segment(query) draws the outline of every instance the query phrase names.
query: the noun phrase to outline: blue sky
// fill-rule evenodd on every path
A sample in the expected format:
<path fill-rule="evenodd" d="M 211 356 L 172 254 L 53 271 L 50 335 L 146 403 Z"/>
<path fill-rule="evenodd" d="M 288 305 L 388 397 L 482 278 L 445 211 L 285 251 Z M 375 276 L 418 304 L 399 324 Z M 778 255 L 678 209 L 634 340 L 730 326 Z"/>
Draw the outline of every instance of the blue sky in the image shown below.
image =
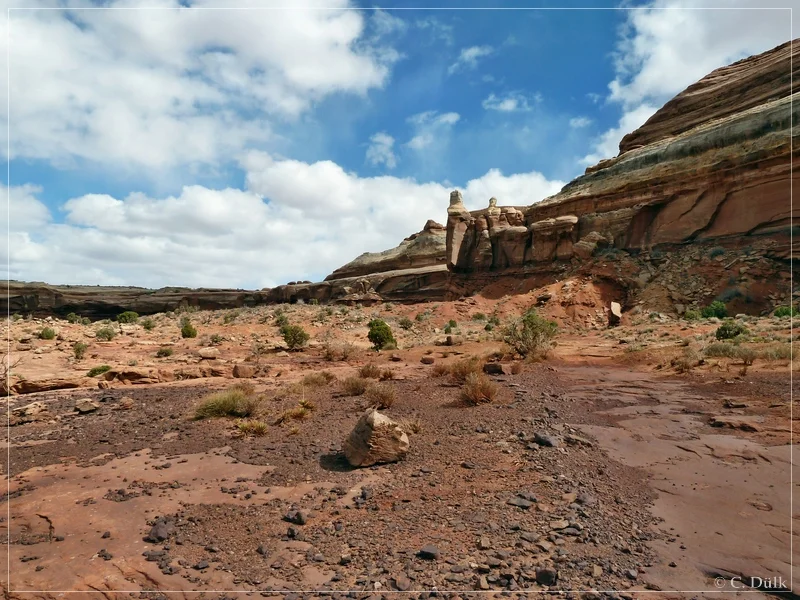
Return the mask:
<path fill-rule="evenodd" d="M 530 204 L 552 194 L 599 159 L 616 155 L 619 138 L 645 121 L 664 102 L 710 70 L 790 39 L 786 12 L 694 11 L 687 0 L 625 3 L 649 10 L 390 10 L 418 4 L 404 1 L 380 4 L 384 10 L 344 10 L 373 6 L 344 0 L 302 2 L 310 8 L 285 11 L 179 11 L 174 0 L 158 0 L 164 11 L 11 11 L 11 179 L 3 178 L 11 204 L 9 272 L 12 278 L 60 283 L 269 287 L 293 279 L 318 279 L 363 252 L 391 248 L 431 218 L 444 222 L 449 188 L 463 189 L 469 206 L 482 207 L 493 194 L 504 204 Z M 509 3 L 460 1 L 443 6 L 501 6 Z M 92 4 L 77 1 L 42 4 L 74 7 Z M 612 7 L 613 3 L 594 1 L 581 6 Z M 311 10 L 313 5 L 335 6 L 343 10 Z M 134 0 L 105 5 L 137 6 Z M 543 0 L 527 6 L 553 6 Z"/>

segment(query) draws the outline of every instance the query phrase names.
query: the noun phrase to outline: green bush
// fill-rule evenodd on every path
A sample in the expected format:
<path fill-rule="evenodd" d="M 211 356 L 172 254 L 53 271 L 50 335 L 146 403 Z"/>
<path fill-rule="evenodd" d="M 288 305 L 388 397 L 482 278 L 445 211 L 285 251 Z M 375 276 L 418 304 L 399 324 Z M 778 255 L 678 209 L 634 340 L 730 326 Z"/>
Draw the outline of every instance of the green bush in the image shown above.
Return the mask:
<path fill-rule="evenodd" d="M 702 318 L 712 318 L 714 317 L 722 319 L 727 317 L 727 309 L 724 303 L 717 300 L 718 301 L 713 301 L 710 305 L 702 309 L 701 314 Z"/>
<path fill-rule="evenodd" d="M 773 315 L 776 317 L 785 317 L 789 316 L 794 317 L 800 316 L 800 311 L 794 306 L 779 306 L 774 310 Z"/>
<path fill-rule="evenodd" d="M 491 332 L 494 328 L 495 326 L 491 323 L 487 323 L 484 328 L 485 331 Z"/>
<path fill-rule="evenodd" d="M 386 347 L 387 345 L 392 344 L 396 347 L 396 341 L 388 324 L 384 321 L 380 319 L 372 319 L 368 324 L 369 331 L 367 336 L 369 340 L 373 345 L 376 350 L 380 350 Z"/>
<path fill-rule="evenodd" d="M 75 359 L 80 360 L 84 358 L 86 351 L 88 347 L 88 344 L 81 342 L 76 342 L 73 346 L 73 352 Z"/>
<path fill-rule="evenodd" d="M 499 317 L 495 314 L 494 314 L 489 317 L 488 323 L 492 325 L 492 326 L 496 326 L 500 325 L 500 321 Z"/>
<path fill-rule="evenodd" d="M 452 329 L 458 328 L 457 327 L 457 323 L 456 321 L 451 319 L 452 320 L 449 320 L 447 325 Z"/>
<path fill-rule="evenodd" d="M 96 339 L 107 341 L 111 341 L 116 335 L 116 331 L 111 327 L 106 326 L 99 329 L 95 332 Z"/>
<path fill-rule="evenodd" d="M 110 370 L 112 368 L 108 365 L 102 365 L 91 368 L 86 375 L 89 377 L 94 377 L 98 375 L 102 374 Z"/>
<path fill-rule="evenodd" d="M 143 327 L 146 331 L 152 331 L 155 327 L 156 326 L 155 321 L 151 318 L 145 318 L 141 323 Z"/>
<path fill-rule="evenodd" d="M 699 311 L 691 309 L 685 311 L 684 315 L 684 319 L 688 321 L 695 321 L 700 319 L 701 315 Z"/>
<path fill-rule="evenodd" d="M 715 335 L 716 339 L 720 340 L 731 339 L 735 338 L 740 335 L 745 335 L 749 333 L 746 327 L 742 324 L 731 319 L 727 320 L 716 330 Z"/>
<path fill-rule="evenodd" d="M 287 316 L 282 312 L 278 313 L 276 310 L 275 319 L 275 324 L 281 329 L 289 325 L 289 320 Z"/>
<path fill-rule="evenodd" d="M 168 347 L 160 347 L 156 353 L 156 357 L 158 358 L 162 358 L 171 356 L 173 353 L 173 349 Z"/>
<path fill-rule="evenodd" d="M 404 317 L 400 319 L 398 323 L 401 328 L 405 330 L 410 330 L 413 326 L 413 321 L 407 317 Z"/>
<path fill-rule="evenodd" d="M 218 334 L 212 334 L 210 338 L 210 343 L 213 345 L 217 345 L 221 344 L 224 340 L 223 336 L 222 336 Z"/>
<path fill-rule="evenodd" d="M 54 329 L 50 327 L 43 327 L 38 334 L 38 338 L 45 340 L 52 340 L 56 338 L 56 333 Z"/>
<path fill-rule="evenodd" d="M 85 325 L 90 325 L 91 323 L 91 319 L 87 317 L 84 317 L 80 318 L 80 324 Z"/>
<path fill-rule="evenodd" d="M 545 319 L 537 314 L 534 310 L 530 309 L 519 319 L 507 326 L 504 332 L 504 341 L 517 351 L 521 356 L 534 358 L 546 356 L 552 346 L 552 340 L 556 336 L 558 328 L 556 323 Z"/>
<path fill-rule="evenodd" d="M 198 333 L 196 328 L 192 324 L 190 319 L 186 316 L 181 318 L 181 334 L 182 338 L 196 338 Z"/>
<path fill-rule="evenodd" d="M 126 311 L 118 315 L 116 319 L 118 323 L 122 323 L 129 324 L 137 323 L 139 318 L 139 314 L 133 311 Z"/>
<path fill-rule="evenodd" d="M 70 323 L 77 324 L 75 323 L 80 323 L 81 319 L 76 313 L 72 312 L 66 315 L 66 320 Z"/>
<path fill-rule="evenodd" d="M 309 334 L 300 326 L 296 325 L 286 325 L 281 328 L 281 333 L 285 342 L 290 350 L 296 350 L 305 346 L 310 338 Z"/>
<path fill-rule="evenodd" d="M 481 312 L 479 312 L 472 315 L 472 320 L 479 321 L 487 320 L 485 319 L 487 318 L 485 314 Z"/>

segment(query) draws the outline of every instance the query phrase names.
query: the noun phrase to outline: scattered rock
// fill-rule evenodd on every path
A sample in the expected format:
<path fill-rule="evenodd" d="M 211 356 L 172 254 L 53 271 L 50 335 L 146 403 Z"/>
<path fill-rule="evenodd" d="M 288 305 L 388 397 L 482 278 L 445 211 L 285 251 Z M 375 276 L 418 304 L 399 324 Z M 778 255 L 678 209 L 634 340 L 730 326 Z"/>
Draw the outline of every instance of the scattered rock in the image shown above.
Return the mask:
<path fill-rule="evenodd" d="M 417 554 L 420 558 L 427 560 L 437 560 L 440 556 L 440 550 L 436 546 L 431 544 L 427 544 L 420 549 Z"/>
<path fill-rule="evenodd" d="M 608 315 L 608 322 L 609 326 L 614 326 L 618 325 L 621 321 L 621 305 L 617 302 L 611 302 Z"/>
<path fill-rule="evenodd" d="M 241 364 L 234 365 L 232 373 L 234 378 L 251 378 L 255 377 L 256 370 L 253 366 Z"/>
<path fill-rule="evenodd" d="M 429 356 L 422 356 L 420 360 L 421 363 L 427 365 L 434 364 L 435 361 L 433 357 Z"/>
<path fill-rule="evenodd" d="M 535 574 L 536 580 L 540 585 L 551 586 L 555 584 L 558 579 L 558 575 L 557 571 L 551 568 L 537 568 Z"/>
<path fill-rule="evenodd" d="M 219 358 L 220 354 L 219 349 L 211 347 L 203 348 L 198 350 L 198 354 L 202 359 L 206 360 L 210 360 Z"/>
<path fill-rule="evenodd" d="M 399 461 L 407 454 L 409 447 L 408 435 L 391 419 L 381 414 L 375 409 L 368 409 L 361 417 L 343 445 L 344 454 L 351 465 L 357 467 L 365 467 L 380 463 L 387 463 Z"/>
<path fill-rule="evenodd" d="M 74 409 L 77 412 L 83 414 L 92 412 L 96 411 L 99 407 L 98 403 L 89 398 L 84 398 L 76 401 Z"/>
<path fill-rule="evenodd" d="M 756 423 L 754 418 L 748 417 L 714 416 L 709 420 L 709 424 L 713 427 L 725 427 L 733 429 L 738 429 L 743 431 L 754 432 L 760 431 L 760 426 Z"/>

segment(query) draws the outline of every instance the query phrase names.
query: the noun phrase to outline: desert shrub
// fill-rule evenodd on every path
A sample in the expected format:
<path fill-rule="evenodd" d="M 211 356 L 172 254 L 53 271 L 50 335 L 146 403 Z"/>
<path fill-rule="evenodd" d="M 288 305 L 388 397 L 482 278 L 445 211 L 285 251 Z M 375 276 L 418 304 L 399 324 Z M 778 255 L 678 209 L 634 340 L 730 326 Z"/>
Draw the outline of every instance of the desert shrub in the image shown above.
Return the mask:
<path fill-rule="evenodd" d="M 429 318 L 429 314 L 426 310 L 426 312 L 421 312 L 416 314 L 414 318 L 417 322 L 422 322 Z"/>
<path fill-rule="evenodd" d="M 156 355 L 157 358 L 163 358 L 171 356 L 173 353 L 173 349 L 169 347 L 162 347 L 157 350 Z"/>
<path fill-rule="evenodd" d="M 388 346 L 393 345 L 396 349 L 396 341 L 388 324 L 384 321 L 380 319 L 373 319 L 368 323 L 369 331 L 367 337 L 376 350 L 389 349 Z"/>
<path fill-rule="evenodd" d="M 755 349 L 749 346 L 743 345 L 739 345 L 736 347 L 735 358 L 736 358 L 742 361 L 744 365 L 749 366 L 753 364 L 759 354 Z"/>
<path fill-rule="evenodd" d="M 387 381 L 392 380 L 395 378 L 395 374 L 393 370 L 389 369 L 384 369 L 380 374 L 380 378 L 379 376 L 380 381 Z"/>
<path fill-rule="evenodd" d="M 320 304 L 318 299 L 314 298 L 313 298 L 308 301 L 309 306 L 310 305 L 314 305 L 315 306 Z"/>
<path fill-rule="evenodd" d="M 378 409 L 388 409 L 394 404 L 396 397 L 396 392 L 394 388 L 388 385 L 376 384 L 369 388 L 366 394 L 367 398 L 372 406 Z"/>
<path fill-rule="evenodd" d="M 400 428 L 402 430 L 408 435 L 415 434 L 419 434 L 422 430 L 422 424 L 421 420 L 417 417 L 411 417 L 407 418 L 403 418 L 397 421 Z"/>
<path fill-rule="evenodd" d="M 197 330 L 191 322 L 190 318 L 187 316 L 183 316 L 180 321 L 181 327 L 181 334 L 182 338 L 197 338 Z"/>
<path fill-rule="evenodd" d="M 312 373 L 305 376 L 302 380 L 302 384 L 312 387 L 324 387 L 336 380 L 336 377 L 332 374 L 326 371 L 323 371 L 319 373 Z"/>
<path fill-rule="evenodd" d="M 790 343 L 779 343 L 762 349 L 759 354 L 760 358 L 767 361 L 782 360 L 790 360 L 793 358 L 792 347 Z"/>
<path fill-rule="evenodd" d="M 212 345 L 220 345 L 224 340 L 223 336 L 220 335 L 215 333 L 210 336 L 209 340 Z"/>
<path fill-rule="evenodd" d="M 706 357 L 713 358 L 734 358 L 736 353 L 736 347 L 734 344 L 722 342 L 714 342 L 705 347 L 703 353 Z"/>
<path fill-rule="evenodd" d="M 275 426 L 291 420 L 304 420 L 310 416 L 310 410 L 304 406 L 298 405 L 298 406 L 288 409 L 279 415 L 275 422 Z"/>
<path fill-rule="evenodd" d="M 443 331 L 444 331 L 445 334 L 451 334 L 453 328 L 448 324 L 446 324 Z"/>
<path fill-rule="evenodd" d="M 553 345 L 553 339 L 557 333 L 557 324 L 538 315 L 532 308 L 524 314 L 521 318 L 509 324 L 504 331 L 504 341 L 523 357 L 532 358 L 545 357 Z"/>
<path fill-rule="evenodd" d="M 116 331 L 112 328 L 107 326 L 99 329 L 95 332 L 96 339 L 107 341 L 111 341 L 116 335 Z"/>
<path fill-rule="evenodd" d="M 779 306 L 773 311 L 773 316 L 780 318 L 789 316 L 794 317 L 800 316 L 800 311 L 794 306 Z"/>
<path fill-rule="evenodd" d="M 362 378 L 370 378 L 379 379 L 381 372 L 380 368 L 373 364 L 364 364 L 359 370 L 359 376 Z"/>
<path fill-rule="evenodd" d="M 346 360 L 352 355 L 355 349 L 354 345 L 348 342 L 342 342 L 338 343 L 332 342 L 326 342 L 323 347 L 323 355 L 324 359 L 329 361 Z"/>
<path fill-rule="evenodd" d="M 491 402 L 496 397 L 497 391 L 497 385 L 487 377 L 481 373 L 472 372 L 468 374 L 465 379 L 461 392 L 462 399 L 469 404 L 474 405 Z"/>
<path fill-rule="evenodd" d="M 695 367 L 700 363 L 701 357 L 698 351 L 694 348 L 690 346 L 685 346 L 680 356 L 671 361 L 671 366 L 679 373 L 686 373 Z"/>
<path fill-rule="evenodd" d="M 692 309 L 690 309 L 685 311 L 683 318 L 688 321 L 696 321 L 700 319 L 701 315 L 699 311 Z"/>
<path fill-rule="evenodd" d="M 235 309 L 226 313 L 223 317 L 223 323 L 227 325 L 232 323 L 241 315 L 241 311 Z"/>
<path fill-rule="evenodd" d="M 451 380 L 455 383 L 464 383 L 470 374 L 476 374 L 481 372 L 483 367 L 483 361 L 477 357 L 469 357 L 458 361 L 451 364 L 448 370 Z"/>
<path fill-rule="evenodd" d="M 500 321 L 499 317 L 495 314 L 494 314 L 489 317 L 488 322 L 490 324 L 494 326 L 496 326 L 500 325 Z"/>
<path fill-rule="evenodd" d="M 85 325 L 90 325 L 91 323 L 91 319 L 87 317 L 84 317 L 80 318 L 80 324 Z"/>
<path fill-rule="evenodd" d="M 474 313 L 471 318 L 476 321 L 483 321 L 487 319 L 486 315 L 481 312 L 477 312 L 479 313 Z"/>
<path fill-rule="evenodd" d="M 251 353 L 255 360 L 256 364 L 260 363 L 261 357 L 265 355 L 269 352 L 269 347 L 264 343 L 259 341 L 255 341 L 251 348 Z"/>
<path fill-rule="evenodd" d="M 141 323 L 143 328 L 147 331 L 151 331 L 155 329 L 156 325 L 155 321 L 151 318 L 145 318 Z"/>
<path fill-rule="evenodd" d="M 442 377 L 449 374 L 450 370 L 448 366 L 440 363 L 436 363 L 431 370 L 431 377 Z"/>
<path fill-rule="evenodd" d="M 262 436 L 267 434 L 268 430 L 268 425 L 262 421 L 251 419 L 238 422 L 237 427 L 243 434 L 247 435 Z"/>
<path fill-rule="evenodd" d="M 137 323 L 139 318 L 139 314 L 133 311 L 126 311 L 117 315 L 116 319 L 118 323 L 123 323 L 128 324 Z"/>
<path fill-rule="evenodd" d="M 275 325 L 281 329 L 289 325 L 289 320 L 287 316 L 282 312 L 277 312 L 276 310 L 275 317 Z"/>
<path fill-rule="evenodd" d="M 75 359 L 80 360 L 84 358 L 86 351 L 88 347 L 88 344 L 81 342 L 76 342 L 73 346 L 73 352 Z"/>
<path fill-rule="evenodd" d="M 359 396 L 365 393 L 369 386 L 369 381 L 360 377 L 355 377 L 351 376 L 342 381 L 342 390 L 345 395 L 350 396 Z"/>
<path fill-rule="evenodd" d="M 54 329 L 50 327 L 44 327 L 39 331 L 38 336 L 40 339 L 47 340 L 52 340 L 56 338 L 56 333 Z"/>
<path fill-rule="evenodd" d="M 81 319 L 76 313 L 72 312 L 66 315 L 66 319 L 68 322 L 73 324 L 80 323 Z"/>
<path fill-rule="evenodd" d="M 87 377 L 94 377 L 98 375 L 102 374 L 110 370 L 112 368 L 108 365 L 101 365 L 91 368 L 87 373 Z"/>
<path fill-rule="evenodd" d="M 217 417 L 237 417 L 241 418 L 254 416 L 260 403 L 259 399 L 252 394 L 247 388 L 238 385 L 225 390 L 209 394 L 203 398 L 195 409 L 194 418 L 198 420 Z"/>
<path fill-rule="evenodd" d="M 709 306 L 705 307 L 701 310 L 701 316 L 704 318 L 710 318 L 715 317 L 721 319 L 727 317 L 727 309 L 724 303 L 718 300 L 714 300 Z"/>
<path fill-rule="evenodd" d="M 398 323 L 401 329 L 406 330 L 410 330 L 413 326 L 413 321 L 407 317 L 401 317 L 403 318 L 399 319 Z"/>
<path fill-rule="evenodd" d="M 307 344 L 307 343 L 310 338 L 309 334 L 300 326 L 296 325 L 287 325 L 281 328 L 281 333 L 285 343 L 290 350 L 298 350 Z"/>
<path fill-rule="evenodd" d="M 720 327 L 718 327 L 715 333 L 716 339 L 721 340 L 732 339 L 740 335 L 745 335 L 749 333 L 746 327 L 742 324 L 727 318 Z"/>
<path fill-rule="evenodd" d="M 495 326 L 491 323 L 486 323 L 485 327 L 484 328 L 485 331 L 489 332 L 493 331 L 493 330 Z"/>

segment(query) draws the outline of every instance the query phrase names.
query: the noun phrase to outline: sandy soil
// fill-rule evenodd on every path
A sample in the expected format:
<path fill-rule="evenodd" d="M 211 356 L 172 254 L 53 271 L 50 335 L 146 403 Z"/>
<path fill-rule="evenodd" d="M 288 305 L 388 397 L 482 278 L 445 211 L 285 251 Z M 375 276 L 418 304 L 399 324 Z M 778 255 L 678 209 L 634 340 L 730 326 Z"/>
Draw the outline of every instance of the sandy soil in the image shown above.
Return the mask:
<path fill-rule="evenodd" d="M 433 590 L 453 596 L 581 591 L 585 597 L 695 597 L 721 589 L 734 593 L 752 578 L 778 580 L 798 590 L 790 578 L 790 531 L 798 511 L 790 506 L 790 417 L 790 360 L 764 354 L 749 366 L 734 358 L 705 356 L 718 323 L 674 321 L 657 314 L 626 314 L 620 327 L 606 328 L 603 290 L 575 281 L 569 293 L 555 288 L 540 310 L 560 323 L 557 346 L 543 363 L 520 363 L 480 316 L 510 318 L 538 301 L 542 289 L 497 301 L 479 297 L 451 303 L 347 309 L 310 306 L 283 306 L 287 318 L 312 334 L 308 349 L 286 353 L 271 308 L 190 314 L 201 335 L 182 340 L 176 316 L 156 315 L 151 332 L 138 325 L 111 325 L 121 333 L 108 343 L 93 339 L 99 324 L 77 325 L 55 320 L 11 322 L 13 381 L 69 380 L 81 387 L 10 396 L 9 410 L 40 401 L 45 411 L 9 428 L 6 507 L 1 524 L 10 537 L 10 576 L 1 579 L 7 597 L 57 598 L 60 591 L 101 592 L 106 598 L 155 597 L 234 597 L 234 591 L 311 598 L 342 589 L 354 597 L 428 597 Z M 397 400 L 383 412 L 409 430 L 411 451 L 400 463 L 352 469 L 341 453 L 341 443 L 369 403 L 365 396 L 345 396 L 341 382 L 369 362 L 389 371 Z M 233 367 L 253 366 L 255 393 L 262 397 L 258 418 L 268 425 L 263 436 L 243 435 L 234 418 L 192 420 L 194 409 L 205 394 L 234 385 Z M 467 407 L 460 398 L 460 385 L 434 371 L 469 355 L 504 362 L 507 374 L 492 376 L 499 391 L 493 403 Z M 752 348 L 760 351 L 786 344 L 792 335 L 787 319 L 746 319 Z M 376 353 L 368 348 L 366 322 L 375 315 L 388 320 L 400 349 Z M 88 370 L 103 363 L 117 371 L 143 372 L 157 383 L 129 384 L 137 378 L 85 377 Z M 305 419 L 275 424 L 279 416 L 302 401 L 310 407 Z M 298 385 L 303 376 L 325 370 L 337 378 L 327 385 Z M 89 344 L 85 358 L 76 361 L 71 350 L 77 340 Z M 453 318 L 455 345 L 446 347 L 443 327 Z M 61 339 L 41 340 L 35 334 L 49 324 Z M 98 406 L 84 415 L 74 408 L 85 397 Z M 286 521 L 287 512 L 304 510 L 304 525 Z M 217 357 L 201 359 L 201 348 L 217 348 Z M 418 554 L 428 544 L 436 547 L 434 559 Z M 169 358 L 154 357 L 161 347 L 173 348 Z M 404 316 L 414 323 L 408 331 L 399 326 Z M 148 537 L 155 525 L 162 539 Z M 197 378 L 180 379 L 192 368 Z"/>

